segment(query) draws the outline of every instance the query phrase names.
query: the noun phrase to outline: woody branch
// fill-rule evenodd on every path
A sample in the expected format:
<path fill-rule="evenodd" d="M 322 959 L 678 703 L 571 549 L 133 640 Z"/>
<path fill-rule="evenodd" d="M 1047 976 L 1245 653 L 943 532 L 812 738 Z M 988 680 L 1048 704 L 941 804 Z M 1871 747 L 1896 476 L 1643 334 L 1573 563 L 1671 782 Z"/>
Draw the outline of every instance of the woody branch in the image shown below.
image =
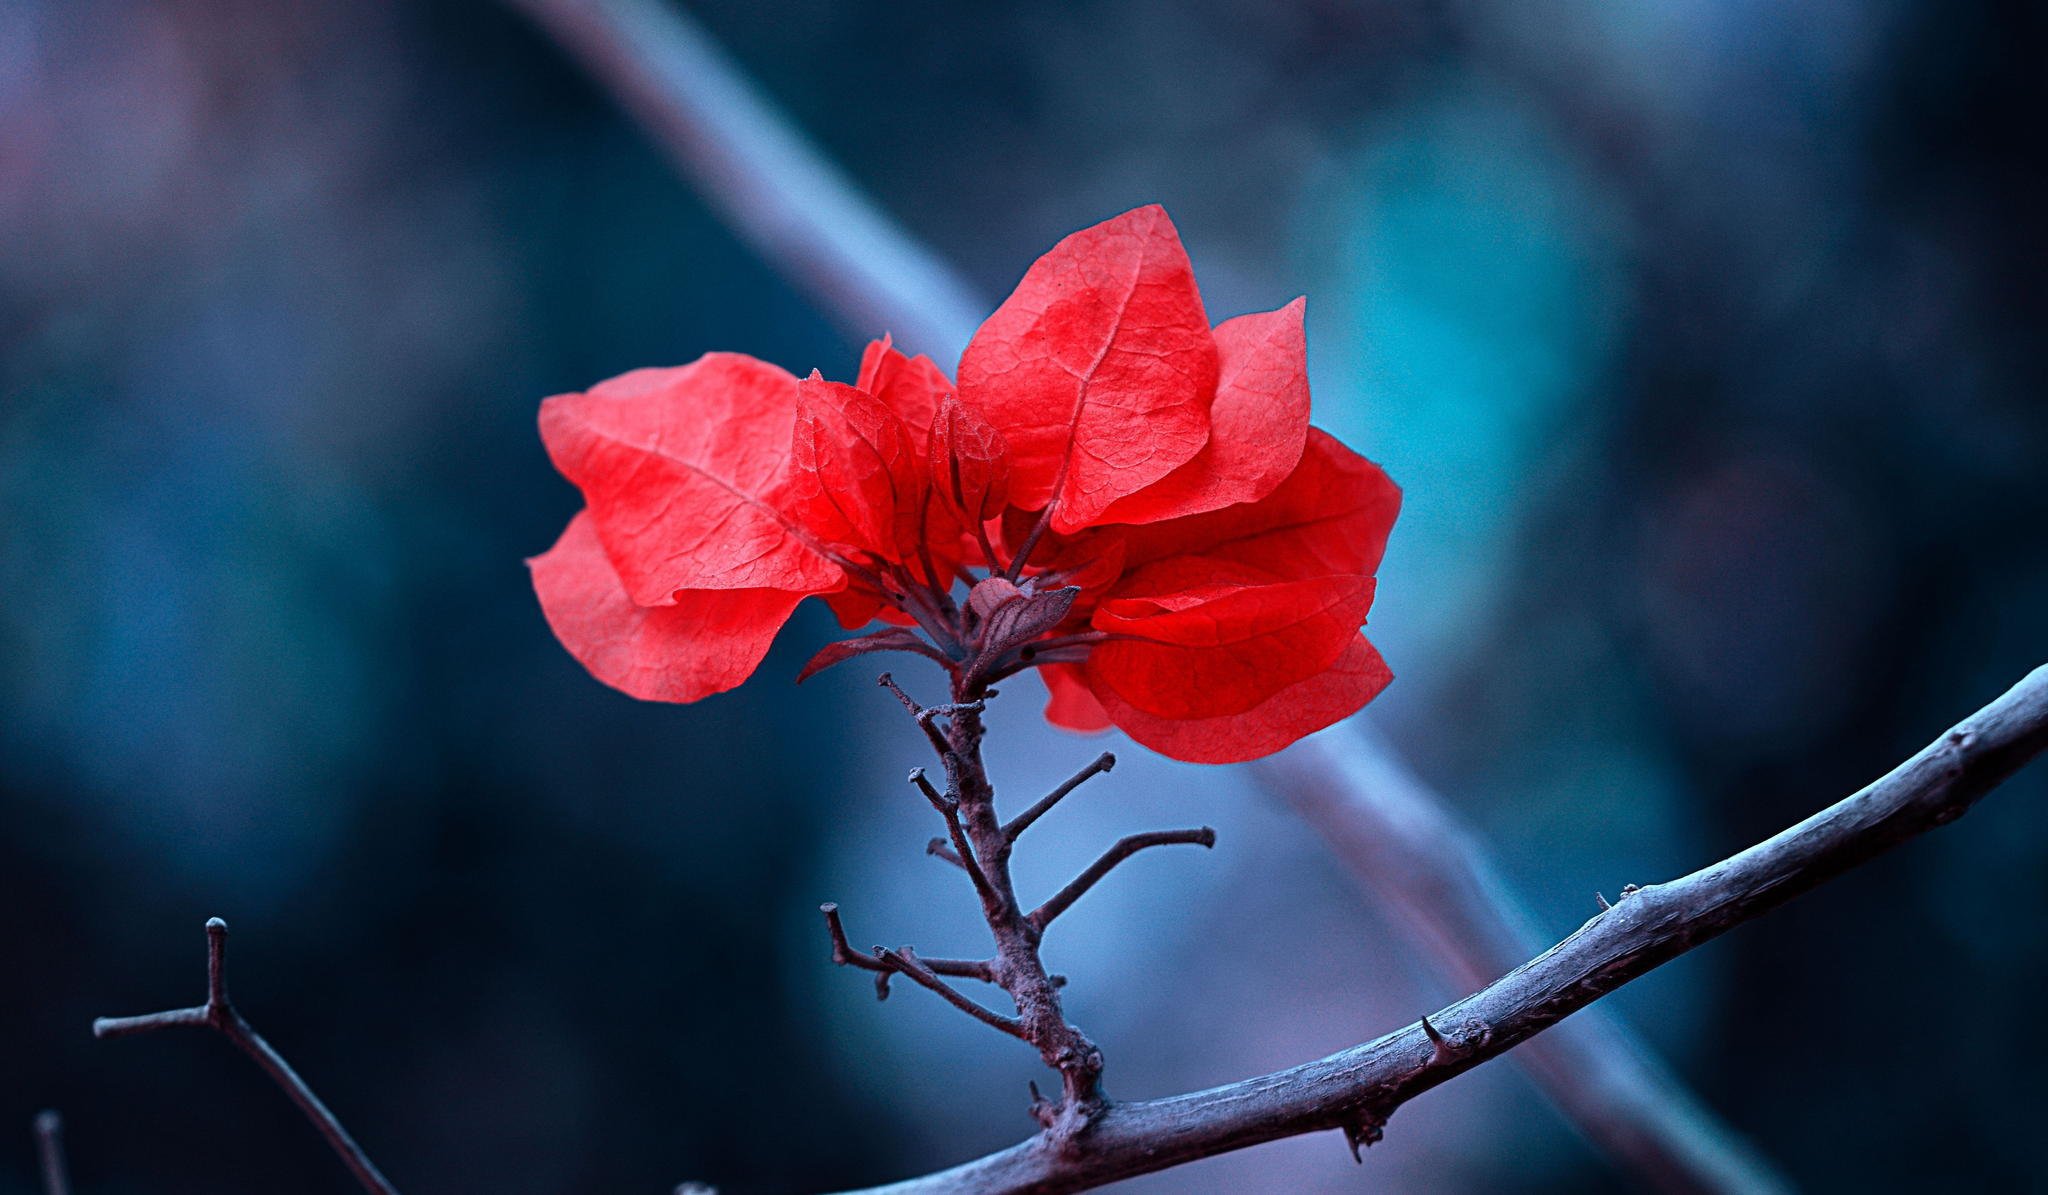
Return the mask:
<path fill-rule="evenodd" d="M 396 1191 L 334 1115 L 290 1065 L 244 1018 L 229 999 L 225 967 L 225 956 L 228 928 L 218 916 L 205 923 L 208 945 L 206 1000 L 200 1005 L 135 1016 L 97 1018 L 92 1028 L 96 1038 L 113 1039 L 180 1027 L 208 1028 L 224 1037 L 250 1057 L 296 1105 L 337 1154 L 361 1187 L 373 1195 L 397 1195 Z"/>
<path fill-rule="evenodd" d="M 507 0 L 526 12 L 619 99 L 698 189 L 762 255 L 856 333 L 883 325 L 940 355 L 964 345 L 986 308 L 946 262 L 882 213 L 845 174 L 826 161 L 678 5 L 657 0 Z M 1377 740 L 1347 743 L 1341 752 L 1311 740 L 1254 769 L 1254 778 L 1316 830 L 1369 890 L 1392 898 L 1423 957 L 1451 984 L 1467 987 L 1541 945 L 1521 904 L 1497 879 L 1484 844 L 1452 819 L 1441 798 L 1415 779 L 1392 747 Z M 1611 1158 L 1659 1190 L 1750 1194 L 1790 1189 L 1772 1165 L 1670 1073 L 1647 1043 L 1607 1009 L 1593 1008 L 1517 1057 L 1552 1104 Z M 1395 852 L 1360 852 L 1350 844 L 1417 824 L 1445 828 L 1446 834 L 1400 834 Z M 946 859 L 957 854 L 942 842 L 932 852 Z M 1360 782 L 1360 772 L 1395 783 Z"/>
<path fill-rule="evenodd" d="M 1100 1091 L 1102 1052 L 1065 1017 L 1058 992 L 1065 980 L 1046 972 L 1039 952 L 1043 934 L 1050 922 L 1124 860 L 1148 846 L 1188 843 L 1212 847 L 1216 836 L 1211 828 L 1153 832 L 1126 837 L 1042 905 L 1026 913 L 1015 892 L 1008 861 L 1018 836 L 1087 779 L 1113 769 L 1114 757 L 1107 752 L 1005 824 L 996 814 L 994 790 L 981 755 L 982 712 L 996 691 L 970 671 L 956 674 L 954 703 L 922 707 L 886 673 L 880 678 L 928 737 L 944 767 L 947 783 L 943 792 L 918 768 L 909 773 L 911 782 L 945 819 L 950 840 L 934 839 L 929 849 L 961 867 L 973 883 L 997 949 L 989 960 L 926 960 L 907 947 L 858 953 L 848 944 L 836 904 L 823 905 L 835 963 L 875 972 L 878 997 L 886 998 L 891 975 L 904 975 L 985 1024 L 1034 1045 L 1045 1063 L 1063 1076 L 1059 1101 L 1037 1100 L 1031 1109 L 1042 1125 L 1063 1139 L 1080 1132 L 1105 1103 Z M 984 1007 L 945 983 L 944 976 L 978 980 L 1000 986 L 1017 1008 L 1013 1018 Z"/>
<path fill-rule="evenodd" d="M 2048 664 L 1873 784 L 1749 849 L 1673 881 L 1636 888 L 1562 941 L 1479 990 L 1412 1025 L 1314 1062 L 1222 1087 L 1165 1099 L 1109 1105 L 1078 1139 L 1053 1142 L 1047 1133 L 951 1170 L 871 1190 L 863 1195 L 935 1195 L 942 1192 L 1049 1195 L 1083 1189 L 1288 1136 L 1338 1128 L 1356 1144 L 1376 1141 L 1389 1115 L 1412 1098 L 1511 1049 L 1632 980 L 1927 831 L 1957 820 L 1994 787 L 2048 748 Z"/>

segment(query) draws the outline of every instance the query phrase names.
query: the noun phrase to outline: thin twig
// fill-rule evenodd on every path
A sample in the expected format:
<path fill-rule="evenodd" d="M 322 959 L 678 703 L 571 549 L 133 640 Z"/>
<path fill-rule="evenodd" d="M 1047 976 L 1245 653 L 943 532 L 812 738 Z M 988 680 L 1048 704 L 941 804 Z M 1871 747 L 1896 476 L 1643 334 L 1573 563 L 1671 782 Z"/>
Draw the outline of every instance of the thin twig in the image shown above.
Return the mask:
<path fill-rule="evenodd" d="M 989 306 L 913 237 L 881 217 L 849 179 L 814 153 L 783 115 L 761 97 L 680 7 L 657 0 L 511 0 L 553 33 L 638 118 L 700 193 L 734 217 L 734 227 L 768 259 L 863 337 L 877 326 L 895 329 L 939 361 L 954 359 Z M 1659 1187 L 1745 1193 L 1784 1186 L 1738 1136 L 1668 1076 L 1646 1045 L 1612 1021 L 1602 1050 L 1623 1049 L 1620 1062 L 1585 1048 L 1563 1063 L 1572 1069 L 1543 1088 L 1583 1132 Z M 913 338 L 905 313 L 932 321 L 927 331 Z M 1436 955 L 1440 966 L 1463 966 L 1455 951 Z M 1330 773 L 1320 782 L 1341 791 L 1344 778 Z M 867 235 L 865 219 L 879 220 L 883 235 Z M 1540 1079 L 1555 1069 L 1529 1058 Z M 841 218 L 848 209 L 864 213 L 863 220 Z M 1513 922 L 1510 908 L 1492 920 Z"/>
<path fill-rule="evenodd" d="M 927 842 L 926 853 L 949 863 L 965 871 L 966 867 L 964 860 L 954 847 L 948 844 L 946 838 L 934 837 Z"/>
<path fill-rule="evenodd" d="M 1004 837 L 1014 843 L 1022 832 L 1083 783 L 1096 775 L 1110 772 L 1115 766 L 1116 758 L 1112 752 L 1104 752 L 1093 761 L 1003 826 Z"/>
<path fill-rule="evenodd" d="M 995 892 L 990 881 L 975 855 L 960 817 L 960 803 L 957 797 L 941 793 L 926 779 L 923 768 L 914 768 L 909 777 L 941 815 L 950 835 L 953 849 L 949 859 L 969 875 L 979 897 L 985 902 L 995 899 Z"/>
<path fill-rule="evenodd" d="M 205 927 L 208 939 L 207 998 L 203 1005 L 137 1016 L 96 1019 L 93 1025 L 94 1036 L 107 1040 L 175 1027 L 204 1027 L 219 1033 L 247 1054 L 295 1104 L 332 1147 L 361 1186 L 374 1195 L 396 1195 L 396 1191 L 334 1115 L 290 1065 L 242 1016 L 229 999 L 225 970 L 227 923 L 217 917 L 209 919 Z"/>
<path fill-rule="evenodd" d="M 1390 1114 L 1408 1100 L 1517 1045 L 1635 978 L 1927 831 L 1952 822 L 2006 778 L 2048 749 L 2048 666 L 2043 666 L 1880 780 L 1763 842 L 1675 881 L 1642 887 L 1539 956 L 1429 1018 L 1443 1046 L 1419 1022 L 1329 1057 L 1266 1076 L 1166 1099 L 1109 1105 L 1096 1116 L 1085 1135 L 1053 1145 L 1043 1133 L 1009 1149 L 940 1173 L 870 1190 L 866 1195 L 929 1195 L 969 1191 L 984 1195 L 1049 1195 L 1077 1191 L 1272 1140 L 1320 1130 L 1343 1129 L 1368 1142 Z"/>
<path fill-rule="evenodd" d="M 44 1195 L 70 1195 L 71 1187 L 62 1136 L 62 1118 L 56 1110 L 44 1110 L 34 1118 L 34 1128 Z"/>
<path fill-rule="evenodd" d="M 878 947 L 875 956 L 864 955 L 852 949 L 845 934 L 836 903 L 828 902 L 819 907 L 825 917 L 832 946 L 834 963 L 877 972 L 901 970 Z M 917 962 L 937 974 L 978 980 L 991 983 L 995 982 L 992 965 L 987 960 L 967 960 L 916 956 Z M 914 953 L 905 946 L 902 950 L 906 955 Z"/>
<path fill-rule="evenodd" d="M 933 991 L 955 1007 L 982 1022 L 1005 1033 L 1028 1041 L 1029 1037 L 1020 1022 L 1014 1018 L 1001 1015 L 978 1004 L 939 979 L 932 969 L 907 947 L 891 950 L 877 947 L 874 956 L 912 980 Z"/>
<path fill-rule="evenodd" d="M 927 710 L 895 682 L 891 673 L 884 672 L 878 678 L 878 685 L 886 689 L 895 697 L 916 722 L 936 751 L 943 757 L 948 749 L 943 733 L 926 714 Z"/>
<path fill-rule="evenodd" d="M 1129 835 L 1121 839 L 1072 881 L 1031 913 L 1027 920 L 1041 931 L 1119 864 L 1144 849 L 1163 845 L 1190 844 L 1213 848 L 1216 838 L 1214 828 L 1202 827 L 1197 829 L 1154 831 Z"/>

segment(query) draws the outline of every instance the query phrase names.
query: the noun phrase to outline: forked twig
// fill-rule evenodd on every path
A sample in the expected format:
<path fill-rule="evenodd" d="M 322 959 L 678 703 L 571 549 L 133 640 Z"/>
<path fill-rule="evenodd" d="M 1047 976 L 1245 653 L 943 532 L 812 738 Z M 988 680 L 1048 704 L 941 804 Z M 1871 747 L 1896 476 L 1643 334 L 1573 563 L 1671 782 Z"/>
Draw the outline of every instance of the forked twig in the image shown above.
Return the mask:
<path fill-rule="evenodd" d="M 208 1028 L 222 1035 L 249 1056 L 295 1104 L 332 1147 L 361 1186 L 374 1195 L 396 1195 L 396 1191 L 326 1105 L 273 1047 L 251 1026 L 230 1001 L 225 974 L 226 923 L 217 917 L 208 920 L 205 927 L 208 941 L 207 996 L 202 1005 L 136 1016 L 97 1018 L 92 1025 L 95 1036 L 106 1040 L 177 1027 Z"/>

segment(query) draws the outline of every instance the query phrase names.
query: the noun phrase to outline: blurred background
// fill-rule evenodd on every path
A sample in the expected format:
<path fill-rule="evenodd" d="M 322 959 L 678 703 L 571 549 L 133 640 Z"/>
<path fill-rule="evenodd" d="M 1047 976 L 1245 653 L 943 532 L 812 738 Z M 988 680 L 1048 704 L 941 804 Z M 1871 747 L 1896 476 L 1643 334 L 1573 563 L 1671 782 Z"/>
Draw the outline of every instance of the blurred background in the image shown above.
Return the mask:
<path fill-rule="evenodd" d="M 533 426 L 541 396 L 721 348 L 849 378 L 860 348 L 726 229 L 615 105 L 530 23 L 486 2 L 15 0 L 0 7 L 0 898 L 10 938 L 0 1000 L 0 1191 L 31 1190 L 33 1111 L 63 1109 L 80 1192 L 349 1191 L 347 1178 L 286 1102 L 222 1042 L 195 1033 L 95 1044 L 90 1019 L 198 1000 L 207 915 L 231 922 L 236 996 L 408 1192 L 656 1192 L 695 1178 L 743 1193 L 815 1190 L 918 1173 L 1021 1138 L 1033 1057 L 911 987 L 879 1006 L 863 976 L 831 969 L 815 905 L 840 900 L 854 940 L 971 953 L 984 935 L 958 874 L 922 856 L 931 813 L 899 780 L 922 746 L 860 665 L 790 686 L 831 621 L 809 607 L 745 689 L 692 707 L 640 706 L 592 682 L 545 630 L 520 561 L 548 546 L 579 501 L 548 467 Z M 1371 622 L 1400 679 L 1368 712 L 1480 828 L 1549 933 L 1566 934 L 1625 882 L 1669 878 L 1772 832 L 1871 779 L 2048 657 L 2048 354 L 2044 347 L 2044 10 L 1875 0 L 1031 5 L 714 0 L 691 9 L 834 159 L 994 298 L 1060 235 L 1146 201 L 1173 212 L 1216 318 L 1308 296 L 1317 420 L 1387 467 L 1408 493 Z M 2037 766 L 1967 819 L 1631 986 L 1612 1000 L 1724 1115 L 1811 1190 L 2024 1189 L 2042 1181 L 2039 995 L 2048 977 L 2048 773 Z M 1122 831 L 1213 823 L 1219 848 L 1142 857 L 1064 918 L 1047 950 L 1121 1097 L 1163 1095 L 1296 1063 L 1406 1023 L 1447 996 L 1303 828 L 1230 770 L 1174 766 L 1133 749 L 1026 844 L 1019 883 L 1044 892 Z M 1599 1191 L 1627 1185 L 1500 1062 L 1404 1108 L 1359 1169 L 1334 1133 L 1294 1139 L 1128 1185 L 1133 1192 Z M 994 775 L 1012 799 L 1036 794 L 1104 746 L 1044 730 L 1029 684 L 994 714 Z"/>

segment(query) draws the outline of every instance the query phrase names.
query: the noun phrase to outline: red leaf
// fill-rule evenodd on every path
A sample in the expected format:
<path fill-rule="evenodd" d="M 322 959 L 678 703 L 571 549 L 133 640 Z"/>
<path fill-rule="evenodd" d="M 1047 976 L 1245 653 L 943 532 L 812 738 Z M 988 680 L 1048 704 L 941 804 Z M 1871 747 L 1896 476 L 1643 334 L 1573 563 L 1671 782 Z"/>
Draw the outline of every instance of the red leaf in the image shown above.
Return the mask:
<path fill-rule="evenodd" d="M 682 367 L 638 370 L 603 382 L 585 393 L 556 396 L 543 403 L 539 419 L 542 436 L 557 468 L 583 491 L 597 536 L 634 603 L 649 606 L 671 604 L 681 590 L 770 588 L 800 593 L 828 592 L 844 583 L 843 572 L 792 526 L 789 509 L 789 452 L 798 388 L 791 374 L 741 354 L 713 353 Z"/>
<path fill-rule="evenodd" d="M 1368 576 L 1376 571 L 1400 505 L 1400 491 L 1376 465 L 1355 453 L 1321 430 L 1311 427 L 1302 460 L 1285 482 L 1262 500 L 1189 517 L 1124 529 L 1128 567 L 1193 553 L 1253 568 L 1276 577 L 1295 579 L 1336 574 Z"/>
<path fill-rule="evenodd" d="M 1372 578 L 1343 574 L 1261 584 L 1250 571 L 1208 558 L 1188 557 L 1157 563 L 1130 577 L 1094 610 L 1092 626 L 1116 637 L 1096 647 L 1085 665 L 1090 687 L 1106 701 L 1110 693 L 1125 705 L 1159 717 L 1191 720 L 1240 713 L 1329 667 L 1345 650 L 1370 608 L 1374 588 Z"/>
<path fill-rule="evenodd" d="M 908 652 L 923 655 L 945 666 L 950 666 L 951 660 L 914 632 L 903 628 L 889 628 L 853 639 L 833 642 L 817 652 L 798 674 L 796 681 L 800 684 L 820 671 L 861 655 L 886 651 Z"/>
<path fill-rule="evenodd" d="M 955 387 L 938 366 L 925 356 L 908 357 L 893 347 L 892 339 L 886 335 L 866 346 L 855 385 L 874 397 L 901 418 L 915 448 L 923 449 L 920 439 L 931 425 L 942 401 L 955 393 Z"/>
<path fill-rule="evenodd" d="M 1164 210 L 1151 205 L 1066 237 L 1030 268 L 1010 298 L 982 325 L 960 360 L 959 394 L 1001 431 L 1011 449 L 1011 502 L 1030 510 L 1054 501 L 1053 530 L 1070 531 L 1092 524 L 1114 501 L 1157 481 L 1194 457 L 1210 437 L 1208 408 L 1217 382 L 1217 352 L 1185 252 Z"/>
<path fill-rule="evenodd" d="M 710 589 L 677 592 L 668 604 L 648 608 L 633 604 L 599 541 L 593 516 L 583 511 L 574 518 L 553 548 L 528 562 L 548 624 L 570 653 L 602 682 L 642 700 L 689 702 L 738 686 L 755 670 L 776 634 L 805 595 L 784 589 Z"/>
<path fill-rule="evenodd" d="M 815 373 L 800 384 L 792 451 L 794 470 L 794 508 L 802 526 L 821 540 L 900 563 L 916 550 L 916 519 L 922 506 L 921 462 L 913 456 L 902 421 L 885 405 L 861 389 L 824 380 Z"/>
<path fill-rule="evenodd" d="M 928 442 L 928 465 L 935 489 L 964 521 L 979 525 L 1001 514 L 1008 496 L 1009 466 L 1007 447 L 1002 434 L 976 411 L 950 395 L 941 400 L 932 421 Z"/>
<path fill-rule="evenodd" d="M 1106 716 L 1137 742 L 1170 757 L 1188 762 L 1217 764 L 1240 762 L 1268 755 L 1359 710 L 1390 683 L 1393 675 L 1375 648 L 1362 636 L 1356 636 L 1332 666 L 1279 692 L 1244 712 L 1211 718 L 1181 720 L 1162 718 L 1121 702 L 1112 691 L 1097 690 L 1095 694 Z"/>
<path fill-rule="evenodd" d="M 988 615 L 980 631 L 981 651 L 974 664 L 977 668 L 987 666 L 1006 653 L 1044 635 L 1058 625 L 1067 615 L 1080 591 L 1076 588 L 1068 587 L 1045 592 L 1023 594 L 997 605 Z"/>
<path fill-rule="evenodd" d="M 1052 725 L 1083 733 L 1093 733 L 1108 729 L 1112 724 L 1101 704 L 1090 691 L 1077 666 L 1069 665 L 1044 665 L 1039 670 L 1049 693 L 1045 716 Z"/>
<path fill-rule="evenodd" d="M 1196 514 L 1266 497 L 1290 475 L 1302 457 L 1309 426 L 1310 407 L 1303 314 L 1306 300 L 1298 299 L 1280 310 L 1241 316 L 1217 327 L 1214 334 L 1219 354 L 1218 385 L 1210 411 L 1211 433 L 1201 453 L 1156 483 L 1112 503 L 1100 516 L 1102 522 L 1144 523 Z"/>

